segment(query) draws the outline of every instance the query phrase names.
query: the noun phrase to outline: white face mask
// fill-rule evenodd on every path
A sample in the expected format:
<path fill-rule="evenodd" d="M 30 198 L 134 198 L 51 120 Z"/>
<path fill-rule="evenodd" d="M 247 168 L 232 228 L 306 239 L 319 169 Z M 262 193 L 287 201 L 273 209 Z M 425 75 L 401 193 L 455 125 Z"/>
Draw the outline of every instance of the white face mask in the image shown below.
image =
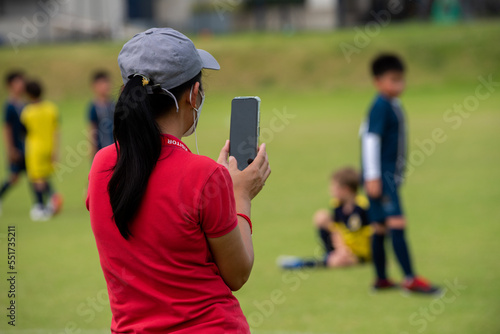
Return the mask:
<path fill-rule="evenodd" d="M 205 96 L 200 90 L 201 97 L 202 99 L 199 108 L 193 107 L 193 123 L 191 127 L 183 134 L 183 138 L 191 135 L 196 132 L 196 128 L 200 117 L 205 97 Z M 192 96 L 193 86 L 192 85 L 189 97 L 191 102 Z M 196 110 L 196 115 L 195 113 Z"/>

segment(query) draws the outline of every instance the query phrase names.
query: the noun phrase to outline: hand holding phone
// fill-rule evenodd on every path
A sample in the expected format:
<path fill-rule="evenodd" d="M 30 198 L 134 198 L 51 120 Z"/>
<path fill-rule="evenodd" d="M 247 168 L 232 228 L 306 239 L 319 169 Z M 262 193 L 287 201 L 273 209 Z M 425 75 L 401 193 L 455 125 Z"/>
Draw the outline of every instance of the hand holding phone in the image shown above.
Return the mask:
<path fill-rule="evenodd" d="M 227 140 L 223 148 L 221 150 L 217 162 L 227 168 L 232 178 L 235 197 L 237 202 L 237 207 L 242 202 L 238 203 L 238 199 L 243 199 L 252 200 L 262 189 L 271 172 L 270 166 L 266 149 L 266 144 L 262 144 L 259 146 L 257 155 L 253 163 L 242 171 L 238 169 L 237 162 L 234 157 L 229 157 L 229 140 Z"/>

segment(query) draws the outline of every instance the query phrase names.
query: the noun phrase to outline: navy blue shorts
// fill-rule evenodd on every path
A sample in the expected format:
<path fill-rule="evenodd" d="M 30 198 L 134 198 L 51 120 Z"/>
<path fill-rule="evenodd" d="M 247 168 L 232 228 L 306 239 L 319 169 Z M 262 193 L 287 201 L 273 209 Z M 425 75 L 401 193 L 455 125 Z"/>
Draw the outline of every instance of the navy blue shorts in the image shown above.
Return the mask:
<path fill-rule="evenodd" d="M 369 198 L 370 205 L 368 213 L 370 222 L 375 223 L 379 223 L 384 224 L 387 218 L 391 216 L 399 216 L 403 215 L 403 211 L 400 199 L 399 192 L 399 187 L 393 185 L 396 183 L 383 179 L 382 190 L 382 196 L 376 199 Z"/>
<path fill-rule="evenodd" d="M 17 162 L 13 163 L 12 162 L 9 166 L 9 169 L 12 174 L 18 174 L 26 170 L 25 160 L 24 155 L 21 160 Z"/>

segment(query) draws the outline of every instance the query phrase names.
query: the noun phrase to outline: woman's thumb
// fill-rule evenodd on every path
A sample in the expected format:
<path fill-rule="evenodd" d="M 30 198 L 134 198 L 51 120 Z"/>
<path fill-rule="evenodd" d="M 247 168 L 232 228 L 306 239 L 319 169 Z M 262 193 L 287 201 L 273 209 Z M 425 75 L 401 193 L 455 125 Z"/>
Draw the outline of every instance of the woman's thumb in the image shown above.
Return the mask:
<path fill-rule="evenodd" d="M 237 161 L 235 157 L 234 156 L 230 156 L 229 159 L 229 168 L 232 169 L 237 169 Z"/>

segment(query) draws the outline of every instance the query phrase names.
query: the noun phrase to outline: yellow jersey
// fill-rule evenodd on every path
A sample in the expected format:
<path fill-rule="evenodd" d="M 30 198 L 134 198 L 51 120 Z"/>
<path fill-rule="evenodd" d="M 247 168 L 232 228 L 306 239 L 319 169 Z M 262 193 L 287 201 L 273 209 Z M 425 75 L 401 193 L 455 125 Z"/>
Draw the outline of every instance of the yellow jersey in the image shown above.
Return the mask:
<path fill-rule="evenodd" d="M 49 177 L 53 171 L 53 165 L 52 158 L 55 147 L 55 137 L 59 127 L 59 115 L 57 107 L 52 102 L 46 101 L 42 101 L 34 103 L 28 104 L 23 110 L 20 117 L 21 121 L 27 131 L 25 142 L 26 167 L 28 176 L 31 180 L 44 179 Z"/>
<path fill-rule="evenodd" d="M 369 261 L 371 258 L 371 237 L 373 232 L 369 222 L 367 211 L 368 211 L 369 203 L 368 199 L 364 196 L 358 195 L 356 198 L 356 204 L 352 212 L 344 213 L 343 205 L 336 200 L 332 200 L 333 216 L 333 223 L 330 230 L 334 233 L 339 233 L 347 247 L 359 258 L 365 261 Z"/>

